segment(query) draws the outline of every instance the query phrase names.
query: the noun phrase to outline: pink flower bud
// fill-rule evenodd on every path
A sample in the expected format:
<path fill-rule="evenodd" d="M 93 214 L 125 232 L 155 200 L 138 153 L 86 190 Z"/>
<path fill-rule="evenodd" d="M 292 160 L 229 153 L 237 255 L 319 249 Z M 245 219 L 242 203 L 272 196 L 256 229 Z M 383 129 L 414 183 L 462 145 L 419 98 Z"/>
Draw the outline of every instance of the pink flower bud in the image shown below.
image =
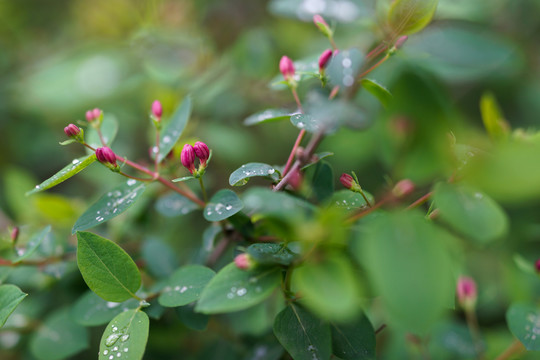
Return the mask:
<path fill-rule="evenodd" d="M 238 255 L 234 258 L 234 262 L 236 266 L 236 267 L 242 270 L 249 270 L 253 268 L 255 264 L 252 258 L 249 254 L 245 253 L 243 253 Z"/>
<path fill-rule="evenodd" d="M 14 227 L 12 230 L 10 235 L 12 243 L 16 243 L 17 240 L 19 235 L 19 229 L 18 227 Z"/>
<path fill-rule="evenodd" d="M 96 119 L 100 117 L 102 112 L 99 108 L 96 108 L 92 110 L 92 114 L 94 119 Z"/>
<path fill-rule="evenodd" d="M 65 134 L 69 137 L 74 137 L 80 134 L 81 132 L 80 128 L 73 124 L 70 124 L 64 128 L 64 130 Z"/>
<path fill-rule="evenodd" d="M 158 119 L 160 119 L 162 115 L 163 112 L 162 105 L 159 100 L 155 100 L 152 104 L 152 114 Z"/>
<path fill-rule="evenodd" d="M 289 57 L 285 56 L 283 56 L 280 61 L 279 66 L 280 71 L 286 81 L 292 80 L 294 76 L 295 72 L 295 70 L 293 62 Z"/>
<path fill-rule="evenodd" d="M 313 20 L 315 24 L 319 29 L 324 30 L 320 28 L 323 26 L 327 28 L 329 28 L 329 26 L 321 15 L 316 14 L 316 15 L 313 16 Z"/>
<path fill-rule="evenodd" d="M 477 288 L 474 279 L 464 276 L 459 277 L 456 290 L 458 302 L 463 309 L 468 311 L 473 310 L 476 304 L 477 296 Z"/>
<path fill-rule="evenodd" d="M 181 162 L 183 166 L 187 168 L 190 172 L 192 175 L 195 170 L 195 164 L 194 166 L 195 158 L 195 152 L 193 147 L 189 144 L 185 144 L 182 150 L 181 155 Z"/>
<path fill-rule="evenodd" d="M 540 259 L 538 259 L 537 261 L 536 259 L 535 265 L 535 269 L 537 273 L 540 273 Z"/>
<path fill-rule="evenodd" d="M 413 192 L 415 188 L 415 186 L 413 182 L 409 179 L 405 179 L 400 181 L 396 184 L 392 190 L 392 194 L 398 198 L 404 197 L 405 196 Z"/>
<path fill-rule="evenodd" d="M 94 120 L 94 118 L 92 110 L 88 110 L 85 115 L 86 118 L 88 122 L 90 122 Z"/>
<path fill-rule="evenodd" d="M 332 50 L 330 49 L 328 49 L 324 51 L 319 58 L 319 68 L 320 72 L 322 72 L 328 63 L 330 59 L 332 56 Z"/>
<path fill-rule="evenodd" d="M 346 173 L 343 173 L 340 177 L 340 181 L 345 188 L 350 189 L 352 188 L 355 183 L 355 182 L 354 178 L 350 175 Z"/>
<path fill-rule="evenodd" d="M 101 163 L 110 164 L 116 167 L 117 166 L 115 153 L 107 146 L 96 149 L 96 156 L 97 158 Z"/>
<path fill-rule="evenodd" d="M 409 37 L 405 35 L 400 37 L 399 37 L 396 41 L 394 45 L 396 49 L 400 49 L 404 44 L 407 40 L 408 38 Z"/>
<path fill-rule="evenodd" d="M 200 160 L 203 167 L 206 167 L 206 163 L 209 157 L 210 153 L 208 146 L 205 143 L 198 141 L 192 146 L 196 155 Z"/>

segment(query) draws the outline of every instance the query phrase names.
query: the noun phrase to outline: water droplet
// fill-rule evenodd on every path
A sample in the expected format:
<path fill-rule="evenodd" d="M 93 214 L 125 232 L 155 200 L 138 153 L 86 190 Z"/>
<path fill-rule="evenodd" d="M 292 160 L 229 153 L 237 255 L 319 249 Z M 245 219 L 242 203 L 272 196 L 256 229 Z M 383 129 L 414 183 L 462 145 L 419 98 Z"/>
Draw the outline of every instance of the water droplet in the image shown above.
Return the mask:
<path fill-rule="evenodd" d="M 298 122 L 297 125 L 297 127 L 302 128 L 306 125 L 302 122 Z"/>
<path fill-rule="evenodd" d="M 244 288 L 242 288 L 238 290 L 237 293 L 238 296 L 242 296 L 246 294 L 247 292 L 248 291 Z"/>
<path fill-rule="evenodd" d="M 273 169 L 270 169 L 268 170 L 268 174 L 274 174 L 275 173 L 275 169 L 271 168 Z"/>
<path fill-rule="evenodd" d="M 128 352 L 128 348 L 127 347 L 123 349 L 124 352 Z"/>
<path fill-rule="evenodd" d="M 117 331 L 119 329 L 114 325 L 112 325 L 112 327 L 113 331 Z"/>
<path fill-rule="evenodd" d="M 113 360 L 114 358 L 113 354 L 112 356 L 111 354 L 109 357 L 110 360 Z"/>
<path fill-rule="evenodd" d="M 228 204 L 230 205 L 226 205 L 225 209 L 228 211 L 230 211 L 232 209 L 232 205 Z"/>
<path fill-rule="evenodd" d="M 113 349 L 113 351 L 118 351 L 118 347 L 116 345 Z"/>
<path fill-rule="evenodd" d="M 130 186 L 132 186 L 136 184 L 136 180 L 132 179 L 130 179 L 127 181 L 127 185 Z"/>
<path fill-rule="evenodd" d="M 184 286 L 180 289 L 180 293 L 184 293 L 188 288 L 185 286 Z"/>
<path fill-rule="evenodd" d="M 106 355 L 110 352 L 108 350 L 104 350 L 103 354 Z"/>
<path fill-rule="evenodd" d="M 482 199 L 483 197 L 483 195 L 482 194 L 477 192 L 477 193 L 474 194 L 475 198 L 478 199 Z"/>
<path fill-rule="evenodd" d="M 115 191 L 114 191 L 112 195 L 115 197 L 120 197 L 122 195 L 121 191 L 117 190 Z"/>
<path fill-rule="evenodd" d="M 349 58 L 345 58 L 342 60 L 342 64 L 344 68 L 348 68 L 351 67 L 352 63 L 351 59 Z"/>
<path fill-rule="evenodd" d="M 114 302 L 107 302 L 106 306 L 108 307 L 106 308 L 112 308 L 116 307 L 120 305 L 120 303 Z"/>
<path fill-rule="evenodd" d="M 72 162 L 72 164 L 77 164 L 81 162 L 77 159 L 74 159 Z"/>
<path fill-rule="evenodd" d="M 119 351 L 116 356 L 118 357 L 122 357 L 120 356 L 122 355 Z"/>
<path fill-rule="evenodd" d="M 119 334 L 115 334 L 113 333 L 106 338 L 105 343 L 106 346 L 111 346 L 115 344 L 118 340 L 120 336 Z"/>
<path fill-rule="evenodd" d="M 155 146 L 153 146 L 151 151 L 152 151 L 153 154 L 157 154 L 158 152 L 158 148 Z"/>
<path fill-rule="evenodd" d="M 122 342 L 126 342 L 129 339 L 130 335 L 128 334 L 124 334 L 123 336 L 122 334 L 121 340 Z M 127 351 L 127 349 L 123 350 L 126 351 Z"/>
<path fill-rule="evenodd" d="M 98 216 L 97 218 L 96 216 L 96 221 L 100 222 L 104 220 L 104 217 Z"/>
<path fill-rule="evenodd" d="M 171 142 L 171 137 L 167 135 L 165 136 L 164 136 L 162 141 L 163 141 L 164 144 L 167 144 Z"/>
<path fill-rule="evenodd" d="M 234 294 L 232 293 L 228 293 L 227 296 L 228 299 L 232 299 L 234 296 Z"/>
<path fill-rule="evenodd" d="M 353 85 L 354 84 L 354 80 L 353 76 L 349 75 L 348 75 L 343 78 L 343 84 L 348 87 Z"/>

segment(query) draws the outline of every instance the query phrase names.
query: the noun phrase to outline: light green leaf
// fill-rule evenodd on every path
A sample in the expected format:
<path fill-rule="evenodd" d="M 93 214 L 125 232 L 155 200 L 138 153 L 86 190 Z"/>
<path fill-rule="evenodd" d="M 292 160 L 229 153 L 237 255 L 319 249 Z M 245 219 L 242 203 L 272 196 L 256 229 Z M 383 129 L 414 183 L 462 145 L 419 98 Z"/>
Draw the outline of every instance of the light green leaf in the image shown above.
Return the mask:
<path fill-rule="evenodd" d="M 103 299 L 91 291 L 88 291 L 78 299 L 71 310 L 71 316 L 74 321 L 84 326 L 94 326 L 106 324 L 110 321 L 117 315 L 129 309 L 136 309 L 139 305 L 139 301 L 135 299 L 130 299 L 124 302 L 109 302 Z"/>
<path fill-rule="evenodd" d="M 311 204 L 298 198 L 283 192 L 274 192 L 270 189 L 264 188 L 252 188 L 243 194 L 243 198 L 245 206 L 245 212 L 250 214 L 267 216 L 281 218 L 290 220 L 293 219 L 297 219 L 315 208 Z"/>
<path fill-rule="evenodd" d="M 347 189 L 335 191 L 332 196 L 328 205 L 349 211 L 350 210 L 354 211 L 364 207 L 368 206 L 365 200 L 360 193 L 354 192 Z M 372 195 L 365 191 L 364 190 L 364 194 L 371 204 L 374 204 L 374 199 Z"/>
<path fill-rule="evenodd" d="M 388 24 L 395 35 L 409 35 L 419 31 L 429 24 L 438 5 L 438 0 L 395 0 L 391 6 L 388 15 Z"/>
<path fill-rule="evenodd" d="M 114 115 L 108 113 L 104 113 L 102 122 L 100 128 L 101 133 L 105 142 L 106 146 L 111 146 L 118 132 L 119 126 L 118 121 Z M 88 126 L 88 127 L 85 133 L 85 139 L 86 143 L 95 148 L 98 148 L 104 146 L 102 143 L 98 133 L 93 126 Z"/>
<path fill-rule="evenodd" d="M 100 341 L 99 360 L 123 359 L 124 360 L 141 360 L 144 354 L 148 338 L 149 328 L 149 321 L 148 316 L 144 312 L 137 310 L 129 310 L 118 315 L 107 325 Z"/>
<path fill-rule="evenodd" d="M 49 225 L 39 232 L 33 235 L 26 245 L 26 247 L 22 253 L 15 259 L 14 258 L 13 263 L 18 263 L 27 258 L 31 256 L 37 249 L 41 243 L 49 233 L 51 230 L 51 226 Z"/>
<path fill-rule="evenodd" d="M 329 360 L 331 356 L 331 334 L 329 325 L 314 316 L 297 304 L 292 303 L 276 316 L 274 324 L 274 333 L 277 338 L 294 360 L 312 360 L 316 359 L 323 360 Z"/>
<path fill-rule="evenodd" d="M 0 285 L 0 328 L 3 326 L 10 315 L 24 298 L 28 295 L 20 290 L 17 286 L 9 284 Z"/>
<path fill-rule="evenodd" d="M 61 170 L 51 177 L 35 187 L 33 190 L 27 192 L 26 195 L 30 195 L 38 192 L 46 190 L 55 186 L 75 175 L 91 164 L 97 159 L 94 153 L 85 157 L 75 159 Z"/>
<path fill-rule="evenodd" d="M 489 135 L 494 139 L 498 139 L 507 138 L 509 134 L 509 126 L 508 126 L 493 94 L 488 92 L 483 94 L 480 101 L 480 108 L 483 122 L 486 130 Z"/>
<path fill-rule="evenodd" d="M 246 118 L 243 123 L 248 126 L 255 125 L 263 123 L 278 121 L 287 119 L 291 117 L 291 112 L 283 109 L 269 109 L 256 113 Z"/>
<path fill-rule="evenodd" d="M 379 100 L 381 104 L 386 108 L 392 100 L 392 94 L 383 86 L 376 81 L 371 79 L 361 79 L 361 83 L 364 89 L 365 89 Z"/>
<path fill-rule="evenodd" d="M 519 339 L 528 351 L 536 351 L 540 350 L 540 336 L 537 335 L 540 333 L 540 310 L 536 306 L 525 304 L 512 304 L 506 313 L 506 317 L 509 329 L 514 336 Z"/>
<path fill-rule="evenodd" d="M 60 360 L 74 355 L 89 347 L 89 339 L 88 332 L 86 328 L 76 323 L 71 319 L 69 309 L 64 308 L 48 316 L 35 333 L 30 342 L 30 350 L 35 357 L 40 360 Z"/>
<path fill-rule="evenodd" d="M 241 310 L 248 308 L 261 302 L 272 294 L 275 288 L 279 286 L 281 279 L 280 269 L 274 268 L 269 268 L 252 271 L 245 271 L 238 269 L 234 263 L 231 263 L 218 272 L 218 273 L 204 289 L 195 310 L 206 314 L 223 313 Z"/>
<path fill-rule="evenodd" d="M 201 293 L 205 287 L 215 275 L 215 272 L 209 268 L 199 265 L 188 265 L 178 269 L 167 279 L 166 284 L 158 299 L 160 305 L 168 307 L 174 307 L 186 305 L 200 298 Z"/>
<path fill-rule="evenodd" d="M 189 95 L 184 98 L 184 99 L 180 106 L 175 111 L 171 119 L 165 128 L 161 133 L 160 138 L 160 144 L 158 158 L 160 162 L 165 158 L 176 143 L 181 135 L 187 123 L 191 113 L 192 101 Z"/>
<path fill-rule="evenodd" d="M 209 221 L 220 221 L 232 216 L 242 210 L 244 206 L 243 202 L 242 202 L 234 192 L 228 189 L 223 189 L 214 194 L 207 204 L 203 212 L 204 218 Z"/>
<path fill-rule="evenodd" d="M 261 163 L 248 163 L 243 165 L 232 173 L 229 178 L 229 184 L 232 186 L 238 186 L 245 185 L 250 178 L 256 176 L 265 177 L 269 177 L 274 180 L 278 180 L 279 176 L 275 168 L 267 164 Z"/>
<path fill-rule="evenodd" d="M 141 275 L 136 265 L 129 255 L 120 247 L 116 244 L 109 240 L 92 233 L 79 231 L 77 234 L 78 241 L 77 254 L 77 264 L 82 275 L 89 288 L 102 298 L 108 301 L 121 302 L 126 300 L 132 297 L 136 298 L 135 293 L 139 288 L 141 284 Z"/>
<path fill-rule="evenodd" d="M 133 179 L 129 179 L 124 183 L 116 187 L 104 195 L 84 212 L 77 220 L 72 229 L 72 234 L 78 231 L 83 231 L 103 223 L 117 216 L 127 210 L 142 194 L 146 187 L 145 183 L 137 181 Z"/>

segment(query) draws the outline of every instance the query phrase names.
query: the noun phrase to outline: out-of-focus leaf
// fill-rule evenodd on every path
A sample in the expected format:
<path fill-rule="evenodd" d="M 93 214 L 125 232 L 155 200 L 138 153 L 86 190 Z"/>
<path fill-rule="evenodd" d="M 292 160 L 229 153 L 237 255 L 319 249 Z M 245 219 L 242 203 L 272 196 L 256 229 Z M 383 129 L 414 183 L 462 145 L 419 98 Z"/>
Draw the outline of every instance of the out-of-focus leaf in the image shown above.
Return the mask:
<path fill-rule="evenodd" d="M 142 194 L 146 187 L 145 183 L 137 181 L 133 179 L 129 179 L 124 183 L 116 187 L 104 195 L 95 203 L 86 210 L 77 220 L 72 229 L 72 234 L 78 231 L 82 231 L 93 227 L 103 223 L 117 216 L 127 210 Z"/>
<path fill-rule="evenodd" d="M 142 246 L 142 256 L 145 261 L 150 273 L 159 278 L 167 277 L 172 274 L 179 265 L 178 259 L 174 250 L 166 243 L 155 239 L 145 240 Z"/>
<path fill-rule="evenodd" d="M 326 73 L 330 80 L 330 83 L 334 86 L 338 86 L 346 88 L 351 86 L 355 83 L 357 75 L 364 60 L 364 54 L 359 50 L 354 48 L 352 49 L 340 51 L 337 55 L 333 56 L 326 69 Z"/>
<path fill-rule="evenodd" d="M 505 120 L 501 110 L 498 105 L 494 95 L 491 93 L 484 93 L 481 98 L 480 103 L 480 108 L 483 122 L 487 132 L 491 137 L 495 139 L 499 139 L 508 137 L 509 133 L 509 127 Z"/>
<path fill-rule="evenodd" d="M 168 217 L 175 217 L 187 214 L 199 208 L 199 206 L 183 196 L 177 193 L 170 193 L 163 196 L 158 199 L 155 206 L 157 211 L 162 215 Z"/>
<path fill-rule="evenodd" d="M 191 98 L 188 94 L 183 101 L 175 111 L 172 117 L 160 135 L 160 144 L 158 158 L 160 162 L 166 157 L 180 137 L 187 123 L 191 113 Z"/>
<path fill-rule="evenodd" d="M 38 192 L 43 191 L 55 186 L 73 176 L 84 169 L 95 161 L 96 161 L 96 157 L 94 153 L 85 157 L 82 157 L 78 159 L 75 159 L 61 170 L 51 177 L 35 187 L 33 190 L 27 192 L 26 195 L 30 195 Z"/>
<path fill-rule="evenodd" d="M 110 147 L 116 136 L 119 128 L 118 121 L 115 116 L 107 113 L 104 113 L 102 122 L 100 128 L 100 130 L 106 145 Z M 104 146 L 102 143 L 98 133 L 92 126 L 88 126 L 88 127 L 84 134 L 85 136 L 85 142 L 94 148 L 98 148 Z M 92 150 L 86 149 L 90 152 Z"/>
<path fill-rule="evenodd" d="M 24 298 L 28 295 L 20 290 L 17 286 L 10 284 L 6 284 L 4 285 L 0 285 L 0 328 L 3 326 L 10 315 Z"/>
<path fill-rule="evenodd" d="M 509 329 L 516 338 L 518 338 L 528 351 L 536 351 L 540 350 L 540 338 L 538 335 L 540 332 L 540 312 L 536 306 L 525 304 L 512 304 L 506 313 L 506 317 Z"/>
<path fill-rule="evenodd" d="M 246 251 L 258 264 L 264 265 L 271 264 L 290 265 L 299 255 L 290 250 L 284 243 L 280 244 L 270 243 L 256 243 L 249 246 Z"/>
<path fill-rule="evenodd" d="M 314 209 L 314 208 L 311 204 L 283 192 L 273 192 L 272 190 L 265 188 L 252 188 L 243 194 L 243 198 L 246 214 L 267 216 L 285 219 L 298 219 Z"/>
<path fill-rule="evenodd" d="M 325 0 L 318 2 L 311 2 L 303 0 L 272 0 L 269 4 L 269 11 L 277 15 L 301 19 L 303 21 L 312 21 L 314 15 L 318 14 L 324 17 L 328 20 L 333 20 L 339 22 L 349 23 L 364 17 L 370 17 L 372 14 L 372 6 L 371 2 L 360 0 L 340 1 L 342 0 Z"/>
<path fill-rule="evenodd" d="M 319 202 L 323 202 L 330 197 L 331 197 L 334 191 L 334 181 L 333 170 L 329 163 L 325 161 L 321 161 L 314 167 L 310 168 L 310 172 L 312 172 L 311 188 L 314 196 Z"/>
<path fill-rule="evenodd" d="M 392 94 L 383 86 L 374 80 L 368 79 L 362 79 L 361 82 L 363 88 L 367 90 L 367 91 L 378 99 L 382 105 L 386 107 L 392 99 Z"/>
<path fill-rule="evenodd" d="M 167 279 L 166 284 L 161 293 L 158 299 L 160 305 L 168 307 L 174 307 L 186 305 L 194 301 L 199 299 L 204 288 L 215 275 L 214 271 L 209 268 L 199 265 L 188 265 L 178 269 Z"/>
<path fill-rule="evenodd" d="M 267 164 L 261 163 L 248 163 L 243 165 L 232 173 L 229 178 L 229 184 L 233 186 L 238 186 L 246 184 L 250 177 L 258 176 L 263 177 L 269 177 L 274 180 L 278 180 L 279 176 L 275 168 Z"/>
<path fill-rule="evenodd" d="M 204 218 L 209 221 L 220 221 L 232 216 L 242 210 L 244 206 L 243 202 L 242 202 L 234 192 L 228 189 L 223 189 L 214 194 L 207 204 L 203 212 Z"/>
<path fill-rule="evenodd" d="M 110 360 L 112 355 L 114 359 L 141 360 L 144 354 L 148 337 L 149 329 L 149 320 L 147 314 L 136 309 L 134 310 L 129 310 L 118 315 L 107 325 L 100 341 L 99 360 Z"/>
<path fill-rule="evenodd" d="M 191 329 L 202 331 L 206 329 L 208 324 L 209 318 L 211 316 L 195 312 L 194 309 L 197 303 L 192 303 L 187 305 L 178 307 L 176 308 L 176 312 L 179 317 L 181 322 L 186 326 Z"/>
<path fill-rule="evenodd" d="M 389 26 L 395 35 L 408 35 L 420 31 L 430 22 L 437 7 L 438 0 L 395 0 L 391 6 L 387 16 Z"/>
<path fill-rule="evenodd" d="M 343 323 L 331 323 L 332 343 L 333 354 L 344 360 L 370 360 L 375 359 L 375 348 L 376 344 L 375 333 L 372 324 L 364 313 Z"/>
<path fill-rule="evenodd" d="M 329 201 L 329 205 L 335 207 L 349 211 L 350 210 L 354 211 L 364 207 L 368 206 L 361 194 L 346 189 L 334 192 L 330 200 Z M 374 199 L 372 195 L 365 191 L 364 190 L 364 194 L 371 204 L 374 204 Z"/>
<path fill-rule="evenodd" d="M 472 359 L 477 357 L 477 349 L 473 338 L 469 329 L 465 324 L 454 322 L 444 322 L 436 326 L 431 336 L 430 347 L 435 353 L 443 355 L 444 354 L 451 354 L 447 358 Z"/>
<path fill-rule="evenodd" d="M 335 154 L 331 152 L 322 152 L 320 153 L 315 154 L 315 160 L 302 167 L 301 170 L 305 170 L 310 167 L 316 164 L 321 160 L 327 157 L 332 156 Z"/>
<path fill-rule="evenodd" d="M 33 235 L 26 245 L 25 249 L 19 252 L 18 253 L 18 257 L 13 260 L 13 263 L 17 263 L 31 256 L 37 249 L 43 240 L 49 233 L 51 230 L 51 226 L 47 226 L 39 232 Z"/>
<path fill-rule="evenodd" d="M 284 120 L 288 119 L 291 115 L 290 111 L 282 109 L 269 109 L 253 114 L 246 118 L 243 123 L 248 126 L 255 125 L 263 123 Z"/>
<path fill-rule="evenodd" d="M 139 304 L 139 301 L 135 299 L 130 299 L 124 302 L 109 302 L 103 299 L 91 291 L 88 291 L 77 300 L 71 311 L 71 316 L 74 321 L 84 326 L 93 326 L 102 325 L 107 323 L 120 313 L 128 310 L 137 308 Z"/>

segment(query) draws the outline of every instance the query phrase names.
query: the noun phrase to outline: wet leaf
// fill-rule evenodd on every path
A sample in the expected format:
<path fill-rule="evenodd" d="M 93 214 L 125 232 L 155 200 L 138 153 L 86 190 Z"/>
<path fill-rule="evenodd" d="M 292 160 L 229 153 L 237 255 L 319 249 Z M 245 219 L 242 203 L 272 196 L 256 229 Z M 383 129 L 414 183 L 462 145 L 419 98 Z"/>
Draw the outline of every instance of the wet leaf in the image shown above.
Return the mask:
<path fill-rule="evenodd" d="M 183 196 L 177 193 L 170 193 L 160 197 L 157 201 L 155 206 L 157 211 L 162 215 L 168 217 L 175 217 L 187 214 L 195 210 L 199 209 L 199 205 L 196 204 L 190 200 Z"/>
<path fill-rule="evenodd" d="M 47 226 L 39 232 L 33 235 L 30 239 L 26 245 L 25 249 L 20 253 L 18 257 L 13 260 L 13 263 L 18 263 L 25 259 L 29 257 L 37 250 L 41 243 L 47 236 L 51 230 L 51 226 Z"/>
<path fill-rule="evenodd" d="M 251 115 L 245 119 L 243 123 L 248 126 L 255 125 L 263 123 L 278 121 L 285 120 L 291 117 L 291 112 L 284 109 L 268 109 Z"/>
<path fill-rule="evenodd" d="M 506 313 L 506 317 L 509 329 L 514 336 L 519 339 L 528 351 L 536 351 L 540 350 L 540 311 L 536 306 L 525 304 L 512 304 Z"/>
<path fill-rule="evenodd" d="M 145 351 L 149 330 L 149 321 L 148 317 L 144 312 L 137 310 L 129 310 L 118 315 L 107 325 L 100 341 L 99 360 L 110 360 L 114 359 L 133 360 L 138 360 L 142 359 Z"/>
<path fill-rule="evenodd" d="M 243 165 L 232 173 L 229 178 L 229 184 L 233 186 L 238 186 L 245 185 L 249 179 L 249 178 L 257 176 L 264 177 L 269 177 L 274 180 L 278 180 L 279 176 L 275 168 L 267 164 L 261 163 L 248 163 Z"/>
<path fill-rule="evenodd" d="M 215 272 L 209 268 L 199 265 L 187 265 L 176 270 L 166 281 L 166 285 L 163 289 L 158 299 L 160 305 L 168 307 L 174 307 L 186 305 L 199 299 L 201 293 L 205 287 L 215 275 Z"/>
<path fill-rule="evenodd" d="M 290 265 L 297 257 L 298 259 L 298 254 L 295 253 L 288 248 L 285 243 L 278 244 L 272 243 L 257 243 L 249 246 L 246 251 L 258 264 L 265 265 L 271 264 Z"/>
<path fill-rule="evenodd" d="M 232 216 L 242 210 L 244 204 L 233 191 L 227 189 L 223 189 L 214 194 L 207 204 L 203 212 L 204 218 L 209 221 L 220 221 Z"/>
<path fill-rule="evenodd" d="M 4 285 L 0 285 L 0 328 L 3 326 L 10 315 L 24 298 L 28 295 L 20 290 L 17 286 L 10 284 L 6 284 Z"/>
<path fill-rule="evenodd" d="M 350 87 L 355 83 L 359 70 L 363 63 L 364 59 L 363 53 L 359 50 L 354 48 L 352 49 L 340 51 L 337 55 L 333 56 L 326 69 L 326 73 L 330 80 L 330 83 L 334 86 L 338 86 L 346 88 Z"/>

